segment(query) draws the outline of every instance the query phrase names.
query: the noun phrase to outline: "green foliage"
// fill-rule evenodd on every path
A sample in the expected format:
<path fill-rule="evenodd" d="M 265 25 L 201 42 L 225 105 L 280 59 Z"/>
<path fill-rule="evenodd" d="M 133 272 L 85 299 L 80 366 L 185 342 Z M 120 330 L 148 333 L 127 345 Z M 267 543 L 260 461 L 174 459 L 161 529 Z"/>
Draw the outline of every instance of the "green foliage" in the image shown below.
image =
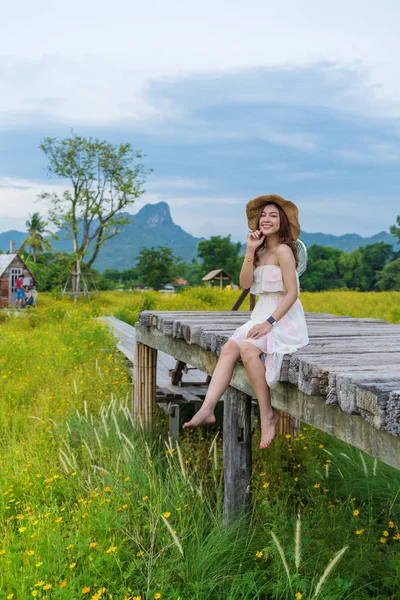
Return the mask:
<path fill-rule="evenodd" d="M 61 141 L 54 138 L 46 138 L 40 146 L 48 160 L 48 169 L 50 174 L 69 180 L 70 187 L 61 194 L 53 193 L 45 193 L 39 196 L 50 204 L 49 217 L 52 223 L 69 234 L 73 241 L 74 258 L 77 264 L 88 254 L 90 246 L 91 255 L 87 260 L 87 266 L 91 267 L 105 241 L 115 236 L 130 220 L 118 214 L 124 209 L 132 205 L 144 192 L 143 187 L 145 176 L 149 171 L 140 162 L 133 164 L 135 160 L 142 159 L 144 155 L 139 151 L 134 151 L 130 144 L 113 145 L 105 141 L 74 135 Z"/>
<path fill-rule="evenodd" d="M 143 282 L 154 289 L 158 290 L 168 283 L 173 283 L 178 275 L 180 269 L 181 259 L 174 256 L 173 252 L 169 247 L 159 246 L 157 249 L 153 247 L 149 249 L 142 249 L 137 260 L 137 271 Z"/>
<path fill-rule="evenodd" d="M 200 241 L 198 245 L 198 255 L 203 261 L 203 276 L 209 272 L 216 269 L 224 269 L 232 278 L 235 283 L 239 284 L 239 275 L 242 262 L 239 257 L 241 252 L 241 246 L 240 242 L 236 243 L 231 242 L 230 235 L 225 237 L 217 236 L 213 236 L 208 240 Z"/>
<path fill-rule="evenodd" d="M 396 236 L 398 240 L 399 245 L 400 243 L 400 215 L 397 215 L 396 220 L 396 225 L 392 225 L 390 228 L 390 232 L 391 234 Z"/>
<path fill-rule="evenodd" d="M 307 269 L 301 278 L 301 285 L 302 289 L 312 292 L 346 287 L 345 280 L 341 277 L 339 269 L 339 260 L 345 254 L 338 249 L 316 245 L 312 245 L 308 251 L 308 265 Z"/>
<path fill-rule="evenodd" d="M 400 291 L 400 258 L 399 258 L 384 266 L 384 267 L 377 275 L 376 289 L 380 291 L 389 290 Z M 400 314 L 400 308 L 399 311 Z"/>
<path fill-rule="evenodd" d="M 51 246 L 49 242 L 44 236 L 45 233 L 51 233 L 46 230 L 46 223 L 37 211 L 26 221 L 27 232 L 28 230 L 28 236 L 22 243 L 19 252 L 23 252 L 27 245 L 30 249 L 30 254 L 33 255 L 33 262 L 36 263 L 38 254 L 44 250 L 44 249 L 49 250 Z"/>

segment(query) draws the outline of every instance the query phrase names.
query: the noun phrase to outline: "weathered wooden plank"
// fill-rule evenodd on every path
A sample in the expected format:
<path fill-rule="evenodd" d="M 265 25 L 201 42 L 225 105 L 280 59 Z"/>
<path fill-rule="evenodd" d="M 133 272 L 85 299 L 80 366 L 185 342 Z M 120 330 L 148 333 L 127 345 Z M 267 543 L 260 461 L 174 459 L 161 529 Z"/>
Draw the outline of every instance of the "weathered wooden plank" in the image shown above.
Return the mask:
<path fill-rule="evenodd" d="M 251 436 L 251 397 L 229 386 L 224 396 L 223 441 L 224 485 L 224 504 L 223 515 L 225 525 L 229 525 L 238 518 L 242 517 L 251 504 L 250 484 L 252 459 Z"/>

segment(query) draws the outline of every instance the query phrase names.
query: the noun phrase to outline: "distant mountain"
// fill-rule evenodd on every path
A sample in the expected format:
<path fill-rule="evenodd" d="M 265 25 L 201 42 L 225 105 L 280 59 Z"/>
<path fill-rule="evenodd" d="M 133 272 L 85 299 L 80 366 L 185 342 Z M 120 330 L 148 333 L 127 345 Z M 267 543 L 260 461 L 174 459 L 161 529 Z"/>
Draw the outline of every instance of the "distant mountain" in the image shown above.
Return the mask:
<path fill-rule="evenodd" d="M 94 265 L 100 272 L 108 268 L 123 270 L 134 267 L 141 249 L 160 246 L 167 246 L 171 248 L 176 256 L 180 256 L 187 262 L 197 256 L 197 246 L 199 241 L 205 238 L 197 238 L 186 232 L 172 220 L 168 203 L 160 202 L 156 204 L 146 204 L 136 215 L 123 214 L 133 221 L 125 227 L 119 235 L 105 243 Z M 346 252 L 350 252 L 359 247 L 383 241 L 394 246 L 396 250 L 400 249 L 395 237 L 387 232 L 383 231 L 372 236 L 364 238 L 357 234 L 347 234 L 340 236 L 321 233 L 310 233 L 302 232 L 300 237 L 308 247 L 314 244 L 338 248 Z M 17 249 L 26 237 L 26 233 L 14 231 L 9 231 L 0 234 L 0 250 L 9 251 L 9 240 L 14 240 Z M 72 241 L 61 239 L 52 243 L 53 247 L 65 252 L 71 252 Z"/>

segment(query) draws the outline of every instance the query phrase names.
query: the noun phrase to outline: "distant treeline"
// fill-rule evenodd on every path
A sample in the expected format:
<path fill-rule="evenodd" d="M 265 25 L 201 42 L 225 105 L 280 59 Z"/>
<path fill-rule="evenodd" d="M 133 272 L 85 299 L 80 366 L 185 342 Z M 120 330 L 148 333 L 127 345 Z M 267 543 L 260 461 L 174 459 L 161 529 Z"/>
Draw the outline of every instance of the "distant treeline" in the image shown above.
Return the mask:
<path fill-rule="evenodd" d="M 138 284 L 148 285 L 154 289 L 159 289 L 168 282 L 175 285 L 178 278 L 186 280 L 189 285 L 201 285 L 203 276 L 215 269 L 223 269 L 231 275 L 234 283 L 239 284 L 239 275 L 243 260 L 243 256 L 240 243 L 232 243 L 229 237 L 212 236 L 209 240 L 201 241 L 198 246 L 198 257 L 187 264 L 181 257 L 175 257 L 171 249 L 165 246 L 142 250 L 136 264 L 127 270 L 121 271 L 110 269 L 101 274 L 93 268 L 89 269 L 93 276 L 96 286 L 100 289 L 129 289 Z M 302 290 L 311 292 L 344 288 L 362 291 L 375 291 L 400 290 L 400 252 L 394 251 L 391 245 L 382 242 L 358 248 L 349 254 L 338 249 L 314 244 L 308 248 L 308 266 L 300 281 Z M 39 281 L 39 290 L 46 291 L 56 289 L 64 285 L 71 270 L 72 259 L 70 254 L 60 253 L 42 252 L 34 263 L 28 255 L 23 257 Z M 82 271 L 87 270 L 83 264 Z"/>

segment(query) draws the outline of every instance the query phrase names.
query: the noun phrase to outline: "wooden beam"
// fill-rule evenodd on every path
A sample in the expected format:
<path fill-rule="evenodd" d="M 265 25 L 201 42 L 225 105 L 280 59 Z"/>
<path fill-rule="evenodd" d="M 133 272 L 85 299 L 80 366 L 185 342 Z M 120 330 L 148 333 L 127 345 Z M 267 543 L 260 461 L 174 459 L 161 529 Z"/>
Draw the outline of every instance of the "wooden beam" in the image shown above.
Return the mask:
<path fill-rule="evenodd" d="M 245 515 L 251 504 L 250 482 L 251 478 L 252 462 L 251 433 L 251 397 L 230 386 L 229 386 L 224 396 L 223 439 L 224 485 L 224 500 L 223 517 L 224 523 L 227 527 L 237 519 Z"/>

